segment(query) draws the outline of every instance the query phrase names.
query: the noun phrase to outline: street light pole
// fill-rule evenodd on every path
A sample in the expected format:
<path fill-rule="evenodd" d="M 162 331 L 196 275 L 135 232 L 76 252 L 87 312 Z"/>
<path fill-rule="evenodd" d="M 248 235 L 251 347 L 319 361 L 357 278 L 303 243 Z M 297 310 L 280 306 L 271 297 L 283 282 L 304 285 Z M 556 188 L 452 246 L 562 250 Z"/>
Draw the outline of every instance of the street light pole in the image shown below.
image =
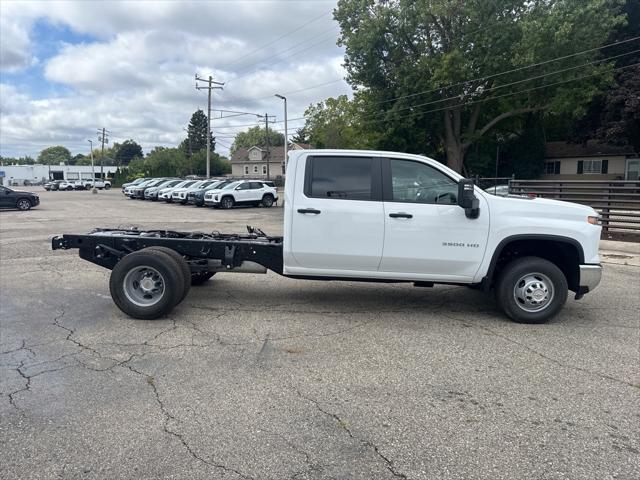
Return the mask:
<path fill-rule="evenodd" d="M 287 113 L 287 98 L 279 94 L 274 95 L 284 101 L 284 166 L 284 170 L 283 174 L 287 175 L 286 174 L 286 170 L 288 163 L 288 136 Z"/>
<path fill-rule="evenodd" d="M 95 175 L 94 160 L 93 153 L 92 140 L 88 139 L 89 144 L 90 142 L 90 154 L 92 170 L 92 193 L 96 195 L 97 191 L 95 185 Z"/>

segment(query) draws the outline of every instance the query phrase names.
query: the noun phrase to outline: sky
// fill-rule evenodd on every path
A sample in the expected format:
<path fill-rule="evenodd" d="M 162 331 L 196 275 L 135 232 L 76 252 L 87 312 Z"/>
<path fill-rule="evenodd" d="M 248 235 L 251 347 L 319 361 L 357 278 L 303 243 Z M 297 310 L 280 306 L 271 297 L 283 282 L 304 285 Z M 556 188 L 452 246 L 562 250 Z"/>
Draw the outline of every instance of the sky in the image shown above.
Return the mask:
<path fill-rule="evenodd" d="M 207 92 L 195 89 L 195 74 L 225 83 L 223 90 L 214 90 L 211 108 L 274 115 L 276 121 L 270 127 L 283 132 L 284 107 L 276 93 L 287 96 L 289 119 L 300 118 L 308 106 L 331 96 L 350 94 L 351 88 L 344 80 L 343 49 L 337 45 L 339 28 L 332 15 L 336 0 L 171 1 L 167 0 L 129 1 L 25 1 L 1 0 L 0 5 L 0 156 L 35 156 L 46 146 L 65 145 L 73 154 L 90 152 L 88 138 L 97 144 L 97 129 L 104 127 L 109 131 L 111 143 L 133 138 L 148 152 L 155 146 L 177 146 L 186 136 L 185 130 L 193 111 L 207 108 Z M 212 129 L 217 141 L 217 152 L 227 154 L 235 133 L 262 122 L 255 114 L 215 118 L 232 114 L 213 111 Z M 304 125 L 304 120 L 291 120 L 288 133 Z"/>

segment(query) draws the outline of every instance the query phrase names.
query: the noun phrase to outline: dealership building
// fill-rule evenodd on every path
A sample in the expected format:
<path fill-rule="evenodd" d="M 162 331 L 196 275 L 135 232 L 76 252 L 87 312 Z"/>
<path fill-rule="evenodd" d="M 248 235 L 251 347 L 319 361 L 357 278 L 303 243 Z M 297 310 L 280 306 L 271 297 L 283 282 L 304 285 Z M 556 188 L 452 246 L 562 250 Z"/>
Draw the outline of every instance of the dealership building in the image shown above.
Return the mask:
<path fill-rule="evenodd" d="M 41 184 L 49 180 L 91 180 L 94 176 L 95 170 L 95 178 L 101 178 L 101 167 L 97 165 L 93 167 L 89 165 L 46 165 L 37 164 L 33 165 L 12 165 L 0 166 L 0 185 L 9 186 L 24 186 Z M 105 178 L 112 178 L 117 168 L 113 166 L 104 166 L 103 169 Z"/>

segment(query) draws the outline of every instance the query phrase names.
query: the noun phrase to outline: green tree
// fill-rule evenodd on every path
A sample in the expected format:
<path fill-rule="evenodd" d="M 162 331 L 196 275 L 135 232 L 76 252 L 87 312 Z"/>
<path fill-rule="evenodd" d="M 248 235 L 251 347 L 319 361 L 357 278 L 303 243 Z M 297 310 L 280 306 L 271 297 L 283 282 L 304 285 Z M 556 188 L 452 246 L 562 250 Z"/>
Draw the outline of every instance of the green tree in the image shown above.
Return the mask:
<path fill-rule="evenodd" d="M 300 144 L 308 144 L 310 141 L 308 132 L 306 128 L 302 127 L 297 129 L 294 135 L 292 136 L 291 141 Z"/>
<path fill-rule="evenodd" d="M 612 30 L 625 20 L 619 12 L 620 0 L 514 0 L 461 2 L 457 0 L 339 0 L 334 16 L 342 28 L 339 43 L 345 47 L 345 66 L 348 73 L 347 80 L 359 90 L 356 96 L 364 106 L 365 125 L 380 134 L 379 145 L 386 146 L 404 138 L 411 139 L 405 150 L 419 152 L 428 147 L 445 155 L 447 165 L 458 171 L 463 171 L 465 156 L 471 146 L 505 120 L 530 112 L 543 111 L 555 113 L 580 112 L 598 90 L 611 81 L 611 66 L 606 62 L 587 64 L 601 57 L 597 47 L 603 45 Z M 593 51 L 573 56 L 568 55 L 589 50 Z M 557 57 L 557 61 L 540 64 Z"/>
<path fill-rule="evenodd" d="M 216 176 L 226 174 L 231 172 L 231 165 L 229 161 L 216 153 L 211 153 L 211 169 L 210 171 L 211 175 Z M 206 150 L 197 151 L 193 156 L 191 166 L 191 172 L 194 174 L 204 176 L 206 173 Z"/>
<path fill-rule="evenodd" d="M 306 121 L 305 130 L 308 134 L 309 141 L 317 148 L 372 148 L 374 143 L 371 136 L 360 127 L 360 119 L 357 104 L 349 101 L 346 95 L 342 95 L 336 98 L 330 98 L 309 107 L 305 112 Z"/>
<path fill-rule="evenodd" d="M 183 149 L 190 147 L 192 152 L 194 153 L 200 150 L 206 150 L 208 125 L 208 121 L 207 117 L 202 110 L 199 109 L 192 114 L 187 130 L 188 134 L 188 140 L 181 145 Z M 210 138 L 211 149 L 212 153 L 215 149 L 215 139 L 212 135 Z M 189 153 L 189 151 L 185 149 L 185 153 Z"/>
<path fill-rule="evenodd" d="M 39 154 L 37 158 L 37 163 L 41 164 L 56 165 L 61 163 L 68 164 L 71 159 L 71 153 L 66 147 L 62 146 L 54 146 L 43 149 Z"/>
<path fill-rule="evenodd" d="M 608 56 L 617 56 L 616 66 L 626 68 L 615 73 L 615 83 L 592 100 L 583 117 L 576 120 L 570 125 L 570 137 L 572 141 L 583 143 L 590 139 L 596 139 L 603 142 L 615 145 L 630 145 L 636 153 L 640 153 L 640 66 L 636 65 L 640 62 L 637 42 L 627 42 L 607 49 Z M 613 43 L 640 37 L 640 0 L 626 0 L 624 7 L 624 11 L 627 21 L 613 32 L 607 43 Z"/>
<path fill-rule="evenodd" d="M 143 157 L 143 152 L 141 146 L 132 139 L 128 139 L 121 144 L 119 144 L 115 153 L 115 158 L 117 165 L 128 165 L 133 158 L 138 157 Z"/>
<path fill-rule="evenodd" d="M 240 148 L 249 148 L 253 146 L 264 147 L 267 145 L 267 136 L 265 131 L 266 130 L 258 126 L 254 126 L 247 130 L 248 131 L 238 133 L 235 138 L 231 148 L 231 152 L 234 152 Z M 274 131 L 270 128 L 268 137 L 270 146 L 280 146 L 284 145 L 284 136 L 282 133 Z"/>
<path fill-rule="evenodd" d="M 0 165 L 33 165 L 37 162 L 31 157 L 29 156 L 18 157 L 20 158 L 12 157 L 4 157 L 0 156 Z"/>
<path fill-rule="evenodd" d="M 513 174 L 516 178 L 523 179 L 534 179 L 539 177 L 543 173 L 545 153 L 545 138 L 542 120 L 542 115 L 539 113 L 529 113 L 524 116 L 523 123 L 520 133 L 512 138 L 501 148 L 499 176 L 510 176 Z"/>

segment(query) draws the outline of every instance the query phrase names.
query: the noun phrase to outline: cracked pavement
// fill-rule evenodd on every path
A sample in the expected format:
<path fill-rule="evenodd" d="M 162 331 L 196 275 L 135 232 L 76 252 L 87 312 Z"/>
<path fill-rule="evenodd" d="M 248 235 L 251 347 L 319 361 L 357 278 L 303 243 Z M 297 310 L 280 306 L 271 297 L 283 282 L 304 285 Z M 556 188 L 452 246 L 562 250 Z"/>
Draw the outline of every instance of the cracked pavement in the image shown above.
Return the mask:
<path fill-rule="evenodd" d="M 63 233 L 83 233 L 96 226 L 138 225 L 142 228 L 241 231 L 247 223 L 273 234 L 281 234 L 281 208 L 222 211 L 127 200 L 117 190 L 92 195 L 88 192 L 40 192 L 42 205 L 30 212 L 0 211 L 0 479 L 139 479 L 502 479 L 525 478 L 635 479 L 640 477 L 640 268 L 632 266 L 608 264 L 600 288 L 579 301 L 569 300 L 563 313 L 549 324 L 537 326 L 513 324 L 497 311 L 490 296 L 460 287 L 415 288 L 410 285 L 299 281 L 268 275 L 220 274 L 202 287 L 195 287 L 167 319 L 144 321 L 128 319 L 113 305 L 108 292 L 108 271 L 79 259 L 76 251 L 50 251 L 50 237 Z"/>

